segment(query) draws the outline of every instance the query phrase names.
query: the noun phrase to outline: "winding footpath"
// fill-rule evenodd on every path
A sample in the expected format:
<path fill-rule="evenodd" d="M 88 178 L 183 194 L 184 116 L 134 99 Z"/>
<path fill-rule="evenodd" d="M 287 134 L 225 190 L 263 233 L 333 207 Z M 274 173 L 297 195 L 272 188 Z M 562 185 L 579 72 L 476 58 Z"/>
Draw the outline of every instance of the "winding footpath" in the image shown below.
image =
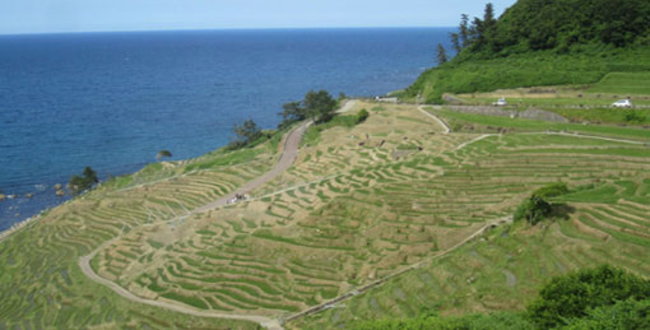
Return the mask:
<path fill-rule="evenodd" d="M 204 317 L 230 319 L 249 321 L 257 323 L 268 329 L 283 329 L 278 320 L 263 316 L 255 315 L 235 314 L 201 310 L 184 305 L 176 304 L 170 302 L 148 299 L 137 296 L 114 282 L 99 276 L 92 268 L 90 264 L 91 260 L 96 256 L 98 252 L 107 247 L 120 237 L 119 236 L 114 239 L 107 241 L 89 254 L 79 259 L 79 266 L 84 274 L 93 281 L 109 288 L 122 297 L 135 302 L 159 307 L 195 316 Z M 276 164 L 271 170 L 241 186 L 236 191 L 226 195 L 215 201 L 193 210 L 182 217 L 184 218 L 192 214 L 201 213 L 220 207 L 224 206 L 238 194 L 243 194 L 253 190 L 267 183 L 289 168 L 298 156 L 298 149 L 302 138 L 307 128 L 313 123 L 310 121 L 302 124 L 293 130 L 285 137 L 281 153 L 280 158 Z M 349 108 L 351 102 L 347 102 L 343 108 Z"/>
<path fill-rule="evenodd" d="M 450 127 L 442 120 L 438 117 L 434 115 L 430 112 L 426 110 L 425 111 L 425 107 L 429 107 L 431 106 L 420 105 L 419 107 L 418 105 L 418 110 L 425 115 L 429 117 L 438 123 L 443 129 L 443 133 L 448 135 L 451 131 Z"/>

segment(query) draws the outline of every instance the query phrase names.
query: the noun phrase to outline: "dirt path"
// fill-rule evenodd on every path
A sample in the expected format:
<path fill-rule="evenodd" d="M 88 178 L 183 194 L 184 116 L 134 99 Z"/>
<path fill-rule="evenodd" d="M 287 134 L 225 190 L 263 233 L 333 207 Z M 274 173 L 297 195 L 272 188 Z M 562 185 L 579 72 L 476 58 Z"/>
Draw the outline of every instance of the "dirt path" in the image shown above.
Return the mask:
<path fill-rule="evenodd" d="M 438 123 L 443 129 L 443 133 L 448 135 L 451 131 L 450 127 L 442 120 L 436 116 L 429 112 L 424 109 L 425 105 L 419 105 L 418 110 Z"/>
<path fill-rule="evenodd" d="M 484 139 L 493 136 L 498 136 L 498 134 L 483 134 L 469 141 L 463 143 L 459 145 L 455 148 L 455 151 L 461 150 L 462 149 L 469 145 Z"/>
<path fill-rule="evenodd" d="M 119 236 L 114 239 L 106 242 L 89 254 L 79 259 L 79 266 L 84 274 L 90 279 L 109 288 L 121 296 L 127 299 L 135 302 L 159 307 L 187 314 L 203 317 L 230 319 L 241 320 L 255 322 L 268 329 L 283 329 L 278 320 L 263 316 L 224 313 L 202 310 L 183 305 L 162 301 L 147 299 L 137 296 L 116 283 L 102 277 L 95 273 L 90 264 L 91 260 L 95 257 L 98 252 L 107 247 L 120 237 Z M 243 194 L 259 187 L 268 182 L 289 168 L 297 157 L 299 145 L 303 135 L 306 130 L 312 123 L 309 121 L 302 124 L 290 132 L 284 139 L 280 158 L 275 166 L 267 172 L 243 185 L 234 192 L 224 196 L 213 202 L 188 212 L 183 218 L 189 215 L 203 212 L 226 205 L 238 193 Z M 349 104 L 352 102 L 347 102 L 344 108 Z"/>
<path fill-rule="evenodd" d="M 267 183 L 288 169 L 293 163 L 297 157 L 298 153 L 298 150 L 302 137 L 306 130 L 313 122 L 309 121 L 300 125 L 289 133 L 284 140 L 283 147 L 280 158 L 276 164 L 271 170 L 239 187 L 236 191 L 222 197 L 218 200 L 198 208 L 192 211 L 192 214 L 205 212 L 212 209 L 226 205 L 228 201 L 234 198 L 236 194 L 245 194 Z"/>
<path fill-rule="evenodd" d="M 348 112 L 353 109 L 357 102 L 357 100 L 346 100 L 344 105 L 338 110 L 337 109 L 337 113 L 343 113 Z"/>

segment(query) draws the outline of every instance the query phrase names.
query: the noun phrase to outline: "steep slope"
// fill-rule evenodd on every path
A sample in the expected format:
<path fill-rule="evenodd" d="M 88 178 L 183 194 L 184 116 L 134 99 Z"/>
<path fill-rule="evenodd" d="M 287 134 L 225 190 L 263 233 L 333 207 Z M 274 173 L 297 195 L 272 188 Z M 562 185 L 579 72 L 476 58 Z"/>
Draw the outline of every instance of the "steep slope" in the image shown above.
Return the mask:
<path fill-rule="evenodd" d="M 462 50 L 453 60 L 423 73 L 401 96 L 405 100 L 432 103 L 441 103 L 443 93 L 466 93 L 490 91 L 497 89 L 546 85 L 581 84 L 595 83 L 610 72 L 650 71 L 650 2 L 639 0 L 598 1 L 576 0 L 521 0 L 506 11 L 498 20 L 494 20 L 489 8 L 482 20 L 476 17 L 472 23 L 462 24 L 458 36 Z"/>

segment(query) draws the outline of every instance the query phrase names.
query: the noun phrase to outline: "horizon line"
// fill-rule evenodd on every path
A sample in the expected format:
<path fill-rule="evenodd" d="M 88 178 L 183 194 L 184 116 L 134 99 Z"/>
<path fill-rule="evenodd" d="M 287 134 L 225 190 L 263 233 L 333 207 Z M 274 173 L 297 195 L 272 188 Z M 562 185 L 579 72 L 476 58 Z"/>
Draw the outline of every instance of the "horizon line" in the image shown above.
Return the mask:
<path fill-rule="evenodd" d="M 0 31 L 0 36 L 17 36 L 40 35 L 84 34 L 120 33 L 130 33 L 153 32 L 172 32 L 227 31 L 254 31 L 277 30 L 327 30 L 360 29 L 419 29 L 454 28 L 454 26 L 345 26 L 323 27 L 314 26 L 316 27 L 244 27 L 230 28 L 226 27 L 216 28 L 183 28 L 161 29 L 141 29 L 107 30 L 70 31 L 35 32 L 4 33 Z"/>

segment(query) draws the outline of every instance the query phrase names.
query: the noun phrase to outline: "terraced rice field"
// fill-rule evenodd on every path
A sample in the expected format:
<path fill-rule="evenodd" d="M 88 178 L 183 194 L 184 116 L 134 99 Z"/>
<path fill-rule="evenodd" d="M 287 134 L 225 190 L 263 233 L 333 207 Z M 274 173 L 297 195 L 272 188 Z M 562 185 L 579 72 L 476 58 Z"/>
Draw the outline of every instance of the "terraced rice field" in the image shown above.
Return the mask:
<path fill-rule="evenodd" d="M 437 124 L 409 107 L 396 107 L 388 111 L 376 110 L 368 122 L 353 129 L 337 128 L 324 132 L 317 146 L 305 146 L 295 166 L 273 182 L 255 192 L 256 199 L 192 218 L 184 234 L 173 240 L 156 239 L 162 230 L 155 228 L 131 232 L 95 259 L 100 275 L 114 280 L 140 296 L 185 304 L 201 309 L 287 318 L 294 313 L 323 302 L 432 256 L 456 244 L 483 226 L 487 221 L 511 214 L 518 203 L 531 191 L 547 183 L 561 180 L 577 185 L 588 184 L 599 178 L 617 177 L 650 169 L 646 158 L 612 158 L 608 153 L 645 152 L 645 147 L 623 143 L 558 135 L 532 134 L 488 137 L 455 151 L 458 144 L 475 139 L 476 135 L 441 135 Z M 118 251 L 126 251 L 131 258 L 120 257 Z M 128 263 L 112 265 L 115 258 Z M 152 246 L 152 242 L 166 242 L 164 246 Z"/>
<path fill-rule="evenodd" d="M 532 187 L 545 183 L 561 181 L 569 183 L 576 192 L 557 199 L 555 203 L 566 203 L 567 218 L 534 227 L 520 224 L 499 228 L 485 234 L 479 239 L 443 257 L 433 258 L 417 269 L 407 273 L 361 295 L 335 305 L 323 312 L 288 323 L 289 328 L 330 328 L 350 326 L 357 320 L 388 318 L 413 317 L 426 310 L 451 314 L 519 309 L 534 298 L 540 286 L 551 276 L 563 273 L 572 269 L 610 263 L 646 276 L 650 275 L 647 256 L 650 249 L 650 153 L 646 147 L 601 140 L 541 134 L 518 134 L 501 136 L 491 136 L 472 144 L 450 156 L 458 159 L 457 168 L 447 170 L 436 181 L 455 180 L 454 186 L 467 185 L 476 188 L 474 200 L 481 201 L 476 197 L 491 198 L 503 189 L 512 190 L 516 187 L 530 193 Z M 485 206 L 495 205 L 491 200 Z"/>
<path fill-rule="evenodd" d="M 422 266 L 324 312 L 294 320 L 287 327 L 336 327 L 363 318 L 415 315 L 424 308 L 433 308 L 447 313 L 519 308 L 548 276 L 596 262 L 607 261 L 648 276 L 650 269 L 638 257 L 646 255 L 650 242 L 648 210 L 650 203 L 650 153 L 647 146 L 600 139 L 538 133 L 487 135 L 461 133 L 441 134 L 443 127 L 411 106 L 359 103 L 354 111 L 365 107 L 371 114 L 367 121 L 353 128 L 335 127 L 320 133 L 317 145 L 304 145 L 294 166 L 274 180 L 252 192 L 252 199 L 201 213 L 190 212 L 223 196 L 272 167 L 275 157 L 270 147 L 262 146 L 254 152 L 231 157 L 235 162 L 219 161 L 219 155 L 154 171 L 149 175 L 108 185 L 57 209 L 0 244 L 0 297 L 4 303 L 0 307 L 0 327 L 37 327 L 51 324 L 74 328 L 95 325 L 126 325 L 138 328 L 203 327 L 248 327 L 248 323 L 193 318 L 124 300 L 106 288 L 83 277 L 76 264 L 78 259 L 105 244 L 91 261 L 92 270 L 140 297 L 203 311 L 263 316 L 282 320 L 420 262 Z M 578 191 L 559 200 L 574 209 L 567 219 L 531 229 L 518 224 L 490 232 L 484 237 L 443 255 L 489 222 L 510 215 L 522 199 L 537 188 L 555 181 L 565 182 Z"/>
<path fill-rule="evenodd" d="M 267 169 L 272 162 L 272 154 L 267 154 L 242 164 L 202 171 L 195 171 L 182 176 L 174 175 L 172 170 L 156 177 L 157 183 L 135 184 L 133 178 L 123 178 L 119 180 L 132 182 L 127 189 L 115 190 L 111 183 L 49 212 L 23 230 L 0 242 L 0 328 L 38 328 L 51 327 L 72 329 L 98 325 L 139 328 L 202 327 L 225 327 L 252 328 L 256 326 L 251 323 L 197 318 L 134 303 L 121 299 L 110 290 L 92 282 L 83 276 L 77 265 L 78 258 L 97 248 L 101 243 L 139 228 L 148 228 L 159 222 L 174 219 L 192 209 L 228 192 Z M 134 242 L 130 247 L 124 246 L 111 252 L 111 271 L 118 272 L 131 258 L 144 256 Z M 204 157 L 193 162 L 202 162 L 210 157 Z"/>

